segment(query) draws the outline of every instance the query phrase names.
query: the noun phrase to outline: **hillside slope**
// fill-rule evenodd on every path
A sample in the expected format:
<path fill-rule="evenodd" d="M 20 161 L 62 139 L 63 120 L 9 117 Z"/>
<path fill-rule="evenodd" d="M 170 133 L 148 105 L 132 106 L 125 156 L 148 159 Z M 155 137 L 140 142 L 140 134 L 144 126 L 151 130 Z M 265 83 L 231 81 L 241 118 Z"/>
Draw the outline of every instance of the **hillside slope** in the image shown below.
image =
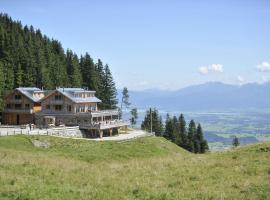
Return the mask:
<path fill-rule="evenodd" d="M 48 137 L 9 136 L 0 138 L 0 199 L 267 199 L 270 195 L 270 142 L 249 146 L 226 152 L 212 153 L 204 155 L 195 155 L 187 152 L 162 138 L 149 137 L 127 142 L 96 142 Z M 39 141 L 49 143 L 49 148 L 42 148 L 34 147 L 31 141 Z"/>

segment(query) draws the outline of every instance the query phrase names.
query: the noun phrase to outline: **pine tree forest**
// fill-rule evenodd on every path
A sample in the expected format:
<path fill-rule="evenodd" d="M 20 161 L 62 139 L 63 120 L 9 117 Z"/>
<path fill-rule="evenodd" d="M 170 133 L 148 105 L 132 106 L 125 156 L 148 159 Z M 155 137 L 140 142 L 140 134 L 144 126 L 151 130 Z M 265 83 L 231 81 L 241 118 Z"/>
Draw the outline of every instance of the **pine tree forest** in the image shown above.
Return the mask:
<path fill-rule="evenodd" d="M 78 87 L 87 88 L 90 90 L 95 90 L 97 97 L 101 99 L 103 102 L 100 106 L 107 109 L 116 108 L 117 103 L 117 92 L 112 74 L 108 65 L 103 63 L 100 59 L 96 62 L 95 62 L 88 53 L 79 56 L 70 49 L 64 50 L 61 44 L 58 40 L 52 39 L 41 33 L 40 29 L 36 29 L 32 26 L 24 26 L 18 21 L 13 21 L 7 14 L 0 14 L 0 111 L 3 104 L 3 97 L 6 91 L 12 90 L 17 87 L 36 87 L 51 90 L 57 87 Z"/>

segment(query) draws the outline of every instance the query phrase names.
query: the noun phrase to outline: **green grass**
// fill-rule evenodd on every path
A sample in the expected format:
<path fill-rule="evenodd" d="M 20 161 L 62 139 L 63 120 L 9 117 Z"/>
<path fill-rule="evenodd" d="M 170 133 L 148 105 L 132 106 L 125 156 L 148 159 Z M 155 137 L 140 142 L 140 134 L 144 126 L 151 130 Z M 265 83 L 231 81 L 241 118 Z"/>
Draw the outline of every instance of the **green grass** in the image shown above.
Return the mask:
<path fill-rule="evenodd" d="M 244 147 L 233 150 L 222 152 L 208 153 L 204 155 L 197 155 L 191 154 L 162 138 L 151 137 L 139 139 L 127 142 L 98 142 L 48 137 L 9 136 L 0 138 L 0 199 L 130 199 L 263 199 L 270 199 L 270 143 L 268 142 Z M 49 141 L 50 148 L 39 148 L 33 146 L 31 140 Z"/>

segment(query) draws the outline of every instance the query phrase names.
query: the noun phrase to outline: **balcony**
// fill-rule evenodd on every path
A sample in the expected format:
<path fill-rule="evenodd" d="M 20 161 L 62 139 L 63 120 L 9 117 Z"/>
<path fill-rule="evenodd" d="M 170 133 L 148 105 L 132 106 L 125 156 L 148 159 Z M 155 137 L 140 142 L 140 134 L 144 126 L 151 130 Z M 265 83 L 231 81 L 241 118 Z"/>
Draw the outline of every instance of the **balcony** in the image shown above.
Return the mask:
<path fill-rule="evenodd" d="M 33 113 L 33 109 L 27 108 L 29 109 L 24 108 L 26 109 L 22 108 L 6 108 L 5 107 L 4 112 L 9 113 L 21 113 L 32 114 Z"/>
<path fill-rule="evenodd" d="M 111 120 L 113 121 L 101 122 L 95 122 L 90 124 L 90 123 L 85 124 L 83 123 L 79 124 L 80 129 L 93 129 L 102 130 L 114 128 L 117 128 L 130 125 L 130 122 L 129 121 L 119 120 Z"/>
<path fill-rule="evenodd" d="M 63 99 L 58 99 L 60 100 L 51 100 L 50 103 L 52 105 L 62 105 L 64 103 Z"/>
<path fill-rule="evenodd" d="M 93 118 L 94 117 L 99 117 L 108 116 L 112 116 L 119 115 L 119 111 L 117 110 L 101 110 L 99 111 L 90 111 L 90 112 Z"/>
<path fill-rule="evenodd" d="M 22 99 L 12 99 L 8 102 L 15 104 L 21 104 L 22 103 Z"/>

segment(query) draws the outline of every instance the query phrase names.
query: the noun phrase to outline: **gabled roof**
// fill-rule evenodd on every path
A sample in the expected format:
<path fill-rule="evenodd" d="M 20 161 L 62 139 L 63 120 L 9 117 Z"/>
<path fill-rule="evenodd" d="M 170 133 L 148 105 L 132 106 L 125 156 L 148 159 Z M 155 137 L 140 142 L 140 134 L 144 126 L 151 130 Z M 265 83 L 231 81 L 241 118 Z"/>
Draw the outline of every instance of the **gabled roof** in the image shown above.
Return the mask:
<path fill-rule="evenodd" d="M 57 89 L 50 93 L 50 94 L 43 98 L 44 99 L 48 97 L 52 94 L 56 92 L 56 91 L 60 93 L 72 101 L 76 103 L 97 103 L 102 102 L 101 100 L 94 96 L 95 97 L 87 97 L 85 98 L 75 97 L 74 94 L 79 93 L 95 93 L 95 91 L 90 91 L 80 88 L 57 88 Z"/>
<path fill-rule="evenodd" d="M 33 95 L 34 92 L 44 92 L 38 88 L 34 87 L 21 87 L 14 89 L 18 91 L 32 101 L 36 103 L 40 101 L 39 100 L 42 98 L 38 98 L 34 96 Z"/>

